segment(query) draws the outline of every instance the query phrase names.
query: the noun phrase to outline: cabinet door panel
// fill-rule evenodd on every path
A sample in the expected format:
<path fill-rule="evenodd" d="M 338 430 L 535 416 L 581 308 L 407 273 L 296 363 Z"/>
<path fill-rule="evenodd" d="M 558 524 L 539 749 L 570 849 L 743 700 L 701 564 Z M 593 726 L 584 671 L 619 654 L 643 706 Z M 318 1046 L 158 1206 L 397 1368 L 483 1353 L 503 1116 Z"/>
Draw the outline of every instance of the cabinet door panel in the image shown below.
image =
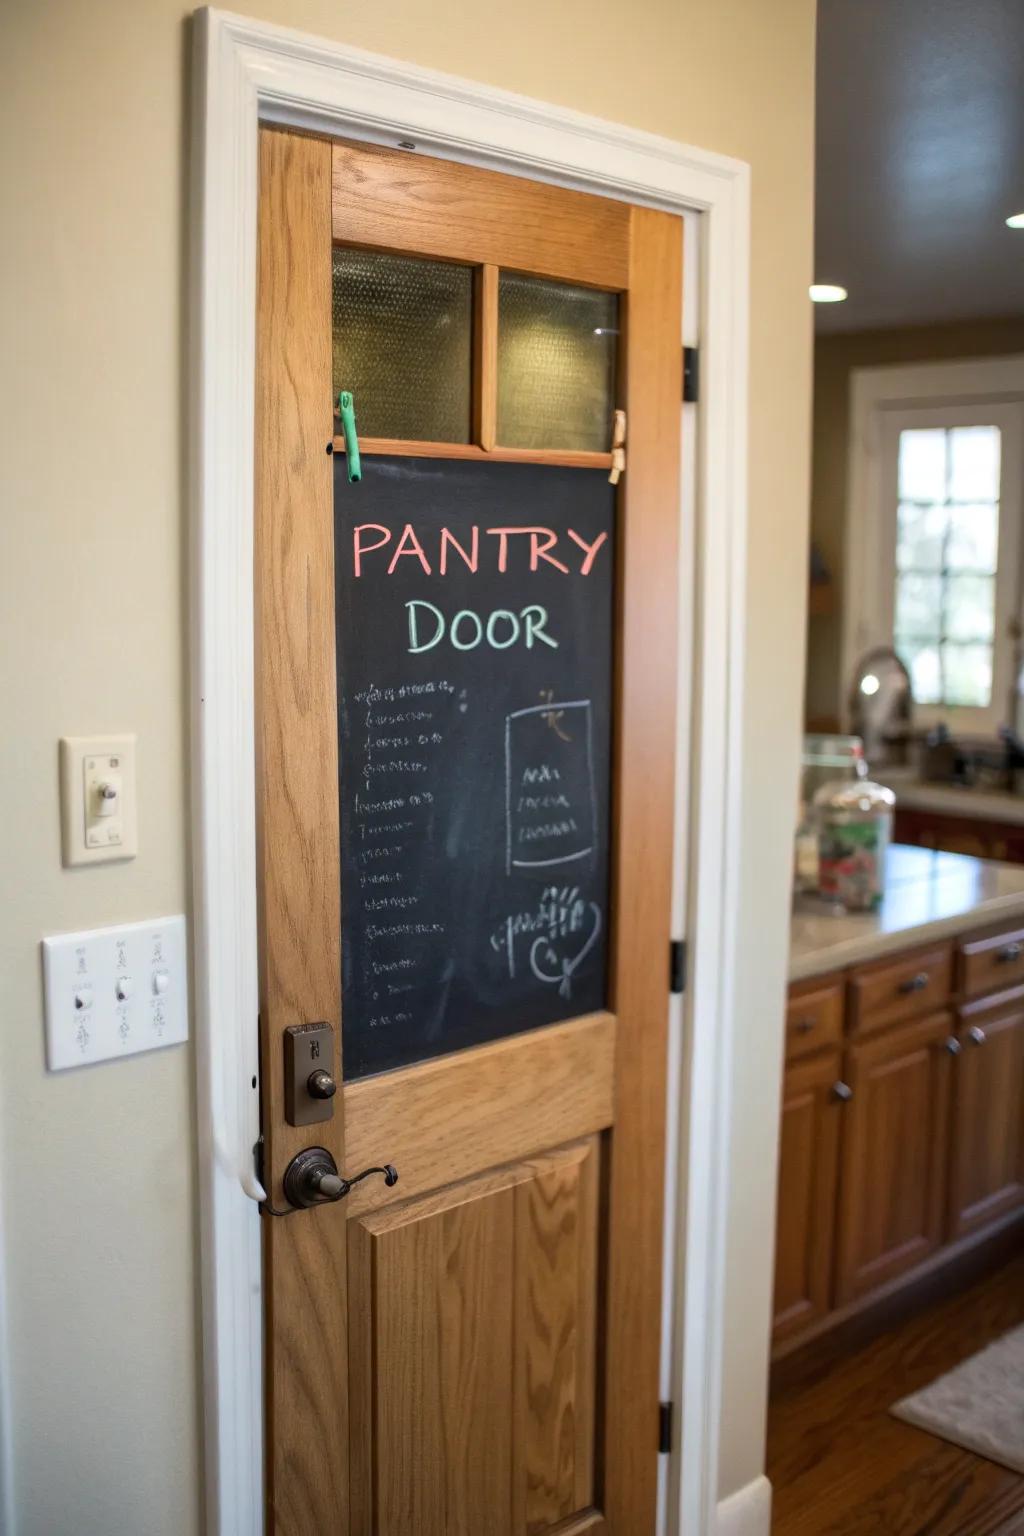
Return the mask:
<path fill-rule="evenodd" d="M 950 1226 L 953 1239 L 971 1233 L 1024 1203 L 1024 993 L 985 1008 L 964 1009 L 961 1015 L 961 1052 L 957 1059 L 954 1076 L 952 1154 L 950 1189 Z"/>
<path fill-rule="evenodd" d="M 838 1303 L 847 1303 L 913 1268 L 938 1247 L 943 1238 L 950 1069 L 953 1059 L 946 1048 L 953 1022 L 949 1014 L 941 1013 L 894 1028 L 884 1034 L 850 1046 L 846 1074 L 853 1096 L 846 1106 L 840 1189 Z"/>
<path fill-rule="evenodd" d="M 830 1306 L 836 1195 L 836 1177 L 842 1104 L 833 1091 L 840 1072 L 841 1052 L 831 1051 L 791 1066 L 785 1074 L 781 1129 L 774 1302 L 774 1338 L 778 1340 L 797 1332 L 826 1313 Z"/>

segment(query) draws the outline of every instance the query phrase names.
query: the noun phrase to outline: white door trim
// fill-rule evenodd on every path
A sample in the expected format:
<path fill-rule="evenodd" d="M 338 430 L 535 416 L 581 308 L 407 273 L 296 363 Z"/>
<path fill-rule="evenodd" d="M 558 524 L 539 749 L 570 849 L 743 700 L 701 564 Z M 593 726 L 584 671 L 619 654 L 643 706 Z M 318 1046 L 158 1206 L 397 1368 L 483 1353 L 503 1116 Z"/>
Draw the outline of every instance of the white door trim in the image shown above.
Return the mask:
<path fill-rule="evenodd" d="M 391 144 L 402 138 L 436 154 L 702 217 L 701 355 L 693 661 L 693 747 L 688 850 L 690 975 L 680 1167 L 679 1345 L 673 1350 L 682 1446 L 674 1461 L 668 1526 L 698 1536 L 713 1529 L 717 1491 L 734 982 L 738 967 L 737 902 L 746 502 L 749 267 L 749 169 L 744 163 L 497 90 L 208 8 L 195 14 L 192 300 L 192 798 L 195 982 L 206 1428 L 207 1525 L 212 1536 L 259 1536 L 263 1522 L 260 1246 L 252 1149 L 257 1133 L 257 973 L 252 568 L 258 121 L 269 119 Z"/>

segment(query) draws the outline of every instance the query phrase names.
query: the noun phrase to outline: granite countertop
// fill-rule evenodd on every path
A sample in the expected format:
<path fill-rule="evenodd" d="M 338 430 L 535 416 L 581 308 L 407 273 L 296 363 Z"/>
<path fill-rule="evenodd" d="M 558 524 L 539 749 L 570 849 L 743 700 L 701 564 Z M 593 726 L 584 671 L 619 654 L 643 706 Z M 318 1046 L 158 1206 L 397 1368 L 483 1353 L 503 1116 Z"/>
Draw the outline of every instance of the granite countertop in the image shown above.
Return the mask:
<path fill-rule="evenodd" d="M 882 906 L 870 914 L 838 914 L 819 898 L 804 896 L 796 898 L 791 929 L 789 980 L 796 981 L 912 947 L 927 940 L 955 935 L 1009 917 L 1024 917 L 1024 867 L 903 845 L 892 845 L 888 854 Z"/>
<path fill-rule="evenodd" d="M 914 769 L 891 768 L 879 774 L 877 780 L 893 790 L 899 806 L 931 810 L 938 813 L 1010 824 L 1024 824 L 1024 797 L 1004 790 L 967 788 L 956 785 L 922 781 Z"/>

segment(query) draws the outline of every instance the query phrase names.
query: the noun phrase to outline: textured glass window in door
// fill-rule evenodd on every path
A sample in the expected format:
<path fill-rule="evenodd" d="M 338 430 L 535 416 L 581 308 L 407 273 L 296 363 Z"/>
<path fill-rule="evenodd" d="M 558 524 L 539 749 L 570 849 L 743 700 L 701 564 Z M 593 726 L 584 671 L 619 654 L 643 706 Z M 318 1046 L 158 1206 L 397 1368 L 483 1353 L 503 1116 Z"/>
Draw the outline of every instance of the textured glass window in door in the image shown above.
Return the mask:
<path fill-rule="evenodd" d="M 610 448 L 615 379 L 619 307 L 617 295 L 538 278 L 503 272 L 499 276 L 498 333 L 497 440 L 504 447 L 606 451 Z"/>
<path fill-rule="evenodd" d="M 361 436 L 466 443 L 470 438 L 472 355 L 472 269 L 454 264 L 337 247 L 333 253 L 332 305 L 334 394 L 347 389 L 354 397 L 357 427 Z"/>

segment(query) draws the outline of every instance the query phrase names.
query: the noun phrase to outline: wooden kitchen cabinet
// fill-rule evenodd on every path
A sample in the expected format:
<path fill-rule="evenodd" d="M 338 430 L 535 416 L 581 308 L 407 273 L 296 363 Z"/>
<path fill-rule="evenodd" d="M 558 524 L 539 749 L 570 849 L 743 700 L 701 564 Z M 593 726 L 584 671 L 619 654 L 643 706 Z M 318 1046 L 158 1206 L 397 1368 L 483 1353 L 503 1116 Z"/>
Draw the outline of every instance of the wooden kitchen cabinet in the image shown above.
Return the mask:
<path fill-rule="evenodd" d="M 847 1050 L 845 1078 L 853 1094 L 844 1107 L 839 1196 L 836 1302 L 840 1305 L 853 1301 L 917 1266 L 944 1241 L 951 1051 L 954 1022 L 952 1013 L 943 1011 L 897 1025 L 883 1033 L 852 1042 Z"/>
<path fill-rule="evenodd" d="M 960 1009 L 958 1037 L 961 1047 L 954 1066 L 949 1209 L 950 1237 L 953 1241 L 993 1222 L 1024 1205 L 1024 986 Z"/>
<path fill-rule="evenodd" d="M 831 1303 L 836 1181 L 842 1101 L 835 1091 L 840 1075 L 841 1052 L 835 1048 L 793 1063 L 786 1069 L 782 1110 L 774 1301 L 774 1335 L 777 1340 L 804 1329 L 810 1323 L 827 1314 Z"/>

